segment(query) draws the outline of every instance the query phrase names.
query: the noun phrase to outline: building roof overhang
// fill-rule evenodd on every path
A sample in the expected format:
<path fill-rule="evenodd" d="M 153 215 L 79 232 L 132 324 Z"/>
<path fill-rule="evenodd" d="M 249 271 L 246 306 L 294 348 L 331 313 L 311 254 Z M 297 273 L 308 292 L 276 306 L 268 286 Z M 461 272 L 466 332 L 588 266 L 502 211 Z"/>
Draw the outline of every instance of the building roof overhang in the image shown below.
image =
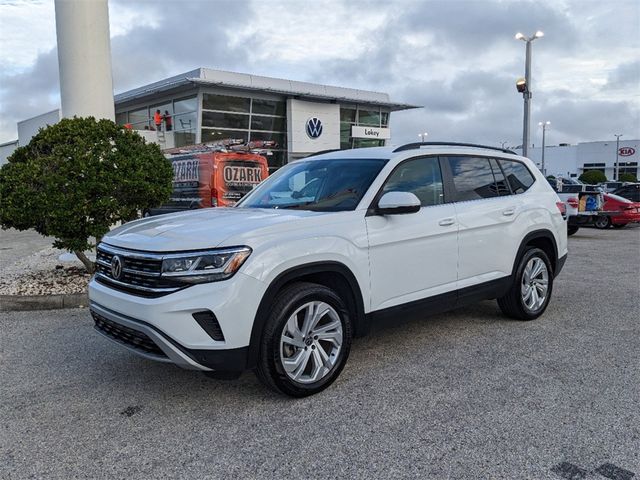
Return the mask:
<path fill-rule="evenodd" d="M 115 105 L 132 101 L 189 85 L 219 87 L 242 90 L 266 92 L 303 100 L 373 105 L 393 111 L 421 108 L 420 106 L 403 103 L 392 102 L 386 93 L 340 87 L 261 76 L 201 68 L 115 95 Z"/>

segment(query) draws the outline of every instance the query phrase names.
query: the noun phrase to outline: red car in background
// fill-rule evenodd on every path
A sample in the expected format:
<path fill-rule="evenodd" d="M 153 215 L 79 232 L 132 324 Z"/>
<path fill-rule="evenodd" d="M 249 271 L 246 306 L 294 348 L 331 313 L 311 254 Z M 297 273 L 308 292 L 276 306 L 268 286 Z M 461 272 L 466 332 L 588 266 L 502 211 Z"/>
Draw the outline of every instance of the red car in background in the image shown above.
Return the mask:
<path fill-rule="evenodd" d="M 633 202 L 618 195 L 604 193 L 604 200 L 603 211 L 612 214 L 610 215 L 598 217 L 595 223 L 595 227 L 603 229 L 613 226 L 615 228 L 622 228 L 630 223 L 640 223 L 640 202 Z"/>

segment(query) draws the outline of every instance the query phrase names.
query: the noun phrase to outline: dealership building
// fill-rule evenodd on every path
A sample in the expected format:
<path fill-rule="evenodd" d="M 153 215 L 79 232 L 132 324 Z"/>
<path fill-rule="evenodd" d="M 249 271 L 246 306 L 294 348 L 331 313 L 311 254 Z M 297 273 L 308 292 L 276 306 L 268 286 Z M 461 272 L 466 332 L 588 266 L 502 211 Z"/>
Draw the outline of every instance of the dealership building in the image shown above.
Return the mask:
<path fill-rule="evenodd" d="M 618 174 L 625 173 L 633 174 L 636 178 L 640 177 L 639 165 L 640 155 L 640 140 L 620 140 L 618 145 L 614 139 L 609 141 L 599 141 L 579 143 L 577 145 L 563 144 L 546 146 L 544 150 L 545 170 L 547 175 L 552 175 L 558 177 L 576 177 L 589 170 L 598 170 L 604 173 L 609 180 L 613 180 L 615 176 L 614 172 L 617 161 Z M 528 156 L 542 169 L 542 147 L 529 148 Z"/>
<path fill-rule="evenodd" d="M 164 149 L 231 139 L 245 141 L 272 141 L 276 143 L 267 156 L 271 168 L 277 168 L 288 162 L 320 151 L 385 145 L 390 138 L 389 117 L 392 112 L 420 107 L 414 105 L 392 102 L 388 94 L 377 92 L 200 68 L 115 95 L 116 122 L 136 130 L 150 141 L 157 142 Z M 56 110 L 18 123 L 18 141 L 6 144 L 0 152 L 4 158 L 16 145 L 26 145 L 40 127 L 57 122 L 61 117 L 60 111 Z M 155 128 L 154 113 L 158 110 L 169 118 L 171 123 L 163 121 L 160 129 Z"/>

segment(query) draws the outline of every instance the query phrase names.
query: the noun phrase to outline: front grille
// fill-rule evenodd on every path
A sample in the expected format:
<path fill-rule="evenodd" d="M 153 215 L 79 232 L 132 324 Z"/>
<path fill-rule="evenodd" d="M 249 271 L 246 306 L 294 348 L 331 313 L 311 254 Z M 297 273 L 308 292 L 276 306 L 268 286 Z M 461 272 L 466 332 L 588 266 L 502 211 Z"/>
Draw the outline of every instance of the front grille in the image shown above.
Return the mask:
<path fill-rule="evenodd" d="M 150 354 L 166 358 L 166 354 L 145 334 L 141 332 L 122 325 L 112 321 L 100 315 L 94 311 L 91 311 L 95 324 L 96 328 L 111 338 L 134 349 Z"/>
<path fill-rule="evenodd" d="M 160 256 L 156 254 L 127 250 L 100 244 L 97 249 L 96 266 L 96 280 L 112 288 L 138 296 L 149 297 L 159 297 L 176 291 L 186 286 L 177 281 L 161 277 L 162 260 Z M 117 255 L 121 264 L 121 271 L 118 279 L 114 278 L 112 269 L 113 259 Z"/>

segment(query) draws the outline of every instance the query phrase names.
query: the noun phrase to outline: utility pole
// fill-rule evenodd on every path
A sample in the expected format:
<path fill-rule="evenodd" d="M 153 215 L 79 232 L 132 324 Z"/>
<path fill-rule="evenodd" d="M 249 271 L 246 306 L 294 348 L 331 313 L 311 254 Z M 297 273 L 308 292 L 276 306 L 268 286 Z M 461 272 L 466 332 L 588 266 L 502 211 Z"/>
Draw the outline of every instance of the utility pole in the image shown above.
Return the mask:
<path fill-rule="evenodd" d="M 515 39 L 525 41 L 526 45 L 525 72 L 524 82 L 518 81 L 516 84 L 519 92 L 523 93 L 524 103 L 523 136 L 523 156 L 528 156 L 528 150 L 530 143 L 530 107 L 532 95 L 531 88 L 531 44 L 535 39 L 540 38 L 545 34 L 541 31 L 537 31 L 533 36 L 527 37 L 521 33 L 516 33 Z"/>
<path fill-rule="evenodd" d="M 619 179 L 619 138 L 624 135 L 622 134 L 614 134 L 617 140 L 616 143 L 616 158 L 614 166 L 614 176 L 613 180 L 616 181 Z"/>
<path fill-rule="evenodd" d="M 541 166 L 541 170 L 544 176 L 546 177 L 545 159 L 545 146 L 546 130 L 547 126 L 549 126 L 551 122 L 550 121 L 547 121 L 543 122 L 539 122 L 539 126 L 541 126 L 543 134 L 542 135 L 542 145 Z"/>

